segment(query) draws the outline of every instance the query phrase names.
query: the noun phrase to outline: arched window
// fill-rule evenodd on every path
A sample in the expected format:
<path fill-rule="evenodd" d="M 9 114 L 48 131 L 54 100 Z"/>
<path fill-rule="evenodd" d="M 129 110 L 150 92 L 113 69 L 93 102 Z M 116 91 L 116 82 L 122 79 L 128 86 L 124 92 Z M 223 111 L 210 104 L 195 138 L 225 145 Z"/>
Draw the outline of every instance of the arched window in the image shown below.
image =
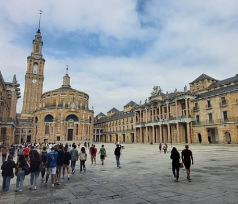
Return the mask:
<path fill-rule="evenodd" d="M 47 115 L 44 120 L 44 122 L 53 122 L 53 116 L 51 115 Z"/>
<path fill-rule="evenodd" d="M 34 63 L 33 68 L 33 74 L 37 74 L 38 72 L 38 64 L 36 63 Z"/>
<path fill-rule="evenodd" d="M 74 122 L 78 122 L 79 121 L 77 116 L 73 114 L 70 115 L 69 114 L 66 118 L 66 121 L 73 120 Z"/>

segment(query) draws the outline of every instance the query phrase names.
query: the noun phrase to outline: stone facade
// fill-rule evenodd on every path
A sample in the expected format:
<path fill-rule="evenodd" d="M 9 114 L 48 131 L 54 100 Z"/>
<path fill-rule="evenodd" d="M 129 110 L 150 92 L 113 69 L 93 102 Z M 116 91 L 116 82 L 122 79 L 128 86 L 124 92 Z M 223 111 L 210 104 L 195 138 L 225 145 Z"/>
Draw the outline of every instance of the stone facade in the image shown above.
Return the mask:
<path fill-rule="evenodd" d="M 0 141 L 5 143 L 8 147 L 9 146 L 15 142 L 15 131 L 17 123 L 16 117 L 16 110 L 17 100 L 21 97 L 20 92 L 19 83 L 17 83 L 16 77 L 14 74 L 12 82 L 5 82 L 1 73 L 0 71 Z"/>
<path fill-rule="evenodd" d="M 95 129 L 96 141 L 99 136 L 103 138 L 107 137 L 101 141 L 111 142 L 116 141 L 149 143 L 147 142 L 165 143 L 200 143 L 204 144 L 215 143 L 238 143 L 238 75 L 224 80 L 217 80 L 207 75 L 203 74 L 189 84 L 190 90 L 185 86 L 183 91 L 175 91 L 171 93 L 163 93 L 159 86 L 155 86 L 152 91 L 150 97 L 143 103 L 133 106 L 130 110 L 131 126 L 130 135 L 125 139 L 117 136 L 125 134 L 120 127 L 114 133 L 115 124 L 118 124 L 118 118 L 121 112 L 117 113 L 114 110 L 116 118 L 109 112 L 107 116 L 101 113 L 95 118 Z M 125 118 L 127 118 L 125 113 Z"/>
<path fill-rule="evenodd" d="M 133 108 L 137 104 L 132 101 L 128 103 L 128 104 L 124 106 L 124 110 L 123 111 L 119 111 L 115 108 L 113 108 L 109 111 L 107 112 L 107 116 L 102 113 L 98 114 L 94 119 L 94 141 L 109 142 L 117 142 L 115 141 L 124 142 L 134 142 L 134 115 Z"/>
<path fill-rule="evenodd" d="M 89 96 L 85 93 L 71 88 L 70 82 L 70 78 L 68 74 L 68 67 L 66 75 L 63 78 L 63 85 L 59 88 L 42 94 L 43 86 L 45 61 L 42 54 L 42 48 L 43 44 L 40 30 L 38 30 L 33 41 L 33 49 L 31 54 L 27 59 L 27 69 L 25 77 L 25 87 L 22 111 L 18 118 L 19 122 L 18 128 L 16 134 L 16 141 L 23 142 L 60 142 L 88 140 L 91 140 L 93 135 L 93 117 L 94 111 L 89 109 Z"/>

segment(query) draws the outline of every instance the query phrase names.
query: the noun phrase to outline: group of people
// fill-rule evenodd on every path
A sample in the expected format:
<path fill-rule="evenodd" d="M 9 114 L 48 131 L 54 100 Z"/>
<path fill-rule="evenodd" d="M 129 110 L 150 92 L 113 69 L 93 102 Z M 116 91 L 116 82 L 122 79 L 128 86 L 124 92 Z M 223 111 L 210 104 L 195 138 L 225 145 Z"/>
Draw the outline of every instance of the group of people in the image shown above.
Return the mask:
<path fill-rule="evenodd" d="M 3 163 L 1 167 L 3 180 L 2 190 L 8 192 L 10 187 L 10 180 L 16 176 L 16 192 L 21 191 L 24 183 L 25 176 L 30 174 L 30 190 L 34 189 L 35 191 L 37 188 L 39 175 L 41 174 L 42 181 L 47 185 L 50 176 L 51 178 L 51 185 L 53 188 L 55 184 L 60 185 L 60 180 L 65 178 L 65 174 L 67 174 L 68 181 L 70 178 L 70 164 L 71 166 L 71 173 L 74 174 L 75 170 L 76 162 L 80 159 L 80 172 L 86 171 L 85 161 L 87 160 L 87 154 L 84 146 L 81 148 L 80 152 L 78 152 L 76 143 L 72 145 L 72 149 L 70 151 L 67 143 L 64 147 L 61 143 L 60 145 L 55 145 L 50 148 L 48 153 L 46 146 L 40 151 L 33 146 L 25 146 L 25 148 L 20 146 L 17 152 L 17 160 L 15 163 L 13 159 L 16 152 L 13 153 L 5 147 L 2 149 L 2 153 Z M 7 154 L 8 154 L 7 160 L 5 159 Z"/>
<path fill-rule="evenodd" d="M 87 159 L 87 151 L 86 153 L 87 146 L 91 157 L 91 163 L 96 165 L 96 153 L 100 154 L 101 165 L 104 165 L 105 159 L 107 156 L 105 148 L 103 144 L 98 153 L 96 146 L 92 144 L 90 148 L 86 142 L 78 153 L 77 146 L 74 142 L 70 148 L 68 144 L 64 146 L 61 144 L 52 146 L 48 153 L 46 145 L 41 150 L 37 149 L 33 146 L 24 146 L 26 147 L 19 146 L 17 153 L 17 162 L 15 163 L 13 159 L 16 152 L 15 148 L 12 145 L 9 150 L 5 145 L 1 151 L 2 153 L 2 161 L 3 163 L 1 167 L 3 179 L 2 189 L 7 192 L 9 191 L 11 179 L 16 175 L 16 192 L 22 191 L 24 180 L 26 175 L 30 174 L 30 190 L 37 189 L 39 175 L 41 174 L 42 183 L 44 181 L 46 187 L 50 176 L 51 178 L 51 186 L 60 185 L 61 179 L 65 179 L 65 175 L 67 175 L 67 179 L 70 180 L 70 175 L 75 173 L 76 162 L 80 159 L 80 172 L 86 171 L 86 167 L 85 163 Z M 181 157 L 176 147 L 173 147 L 171 152 L 172 168 L 174 179 L 177 182 L 179 178 L 179 171 L 182 164 L 186 169 L 188 182 L 191 182 L 190 173 L 190 167 L 193 162 L 193 157 L 192 152 L 187 144 L 184 149 L 181 153 Z M 121 168 L 120 161 L 121 154 L 123 147 L 117 142 L 114 152 L 117 168 Z M 162 149 L 160 143 L 159 149 Z M 165 145 L 166 149 L 167 152 L 167 145 Z M 70 166 L 71 168 L 71 174 L 70 171 Z"/>
<path fill-rule="evenodd" d="M 191 182 L 190 171 L 191 163 L 192 165 L 194 164 L 192 152 L 193 151 L 189 150 L 189 146 L 187 145 L 185 145 L 185 149 L 181 152 L 181 158 L 178 151 L 175 146 L 172 148 L 171 155 L 170 157 L 172 161 L 172 170 L 175 182 L 178 182 L 179 176 L 179 170 L 184 166 L 186 170 L 187 175 L 187 179 L 190 183 Z"/>

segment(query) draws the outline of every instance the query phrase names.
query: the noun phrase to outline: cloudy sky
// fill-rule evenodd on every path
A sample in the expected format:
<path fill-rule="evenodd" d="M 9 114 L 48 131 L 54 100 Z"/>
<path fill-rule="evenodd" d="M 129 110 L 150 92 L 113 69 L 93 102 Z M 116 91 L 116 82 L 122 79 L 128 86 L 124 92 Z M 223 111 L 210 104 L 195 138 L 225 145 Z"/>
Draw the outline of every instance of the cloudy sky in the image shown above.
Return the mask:
<path fill-rule="evenodd" d="M 116 0 L 43 0 L 39 1 L 27 0 L 9 0 L 0 2 L 0 69 L 6 81 L 11 81 L 13 74 L 17 74 L 17 79 L 21 85 L 22 97 L 24 89 L 24 79 L 26 71 L 26 59 L 32 51 L 32 41 L 38 28 L 39 10 L 43 10 L 41 25 L 41 31 L 44 43 L 43 54 L 46 61 L 45 70 L 44 92 L 60 87 L 67 63 L 68 64 L 72 87 L 90 95 L 90 107 L 94 105 L 95 115 L 101 112 L 105 113 L 114 107 L 121 111 L 126 103 L 132 100 L 138 103 L 149 97 L 154 85 L 159 85 L 164 92 L 172 92 L 175 88 L 179 90 L 203 73 L 220 80 L 231 77 L 238 73 L 238 0 Z M 22 98 L 18 103 L 18 112 L 21 112 Z"/>

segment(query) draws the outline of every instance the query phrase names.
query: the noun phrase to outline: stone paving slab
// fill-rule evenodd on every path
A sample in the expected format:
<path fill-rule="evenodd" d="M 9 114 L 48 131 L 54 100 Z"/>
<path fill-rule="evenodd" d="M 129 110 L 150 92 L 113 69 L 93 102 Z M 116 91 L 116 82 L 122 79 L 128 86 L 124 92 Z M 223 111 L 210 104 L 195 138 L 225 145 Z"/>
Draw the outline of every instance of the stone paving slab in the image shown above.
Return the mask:
<path fill-rule="evenodd" d="M 114 153 L 115 144 L 106 144 L 107 155 L 105 165 L 100 165 L 99 154 L 97 157 L 97 165 L 92 165 L 89 160 L 86 163 L 87 171 L 83 173 L 79 173 L 79 162 L 77 162 L 76 173 L 72 175 L 70 180 L 62 180 L 60 186 L 50 187 L 50 183 L 46 188 L 40 180 L 39 185 L 36 191 L 29 189 L 29 175 L 25 179 L 23 191 L 15 194 L 15 182 L 16 178 L 12 179 L 11 184 L 10 193 L 0 193 L 0 204 L 19 204 L 23 203 L 32 204 L 46 204 L 54 203 L 67 204 L 72 203 L 87 204 L 91 203 L 110 204 L 139 204 L 148 203 L 152 204 L 163 203 L 169 204 L 180 203 L 216 204 L 220 203 L 225 204 L 233 204 L 238 203 L 238 162 L 236 158 L 238 151 L 238 146 L 234 145 L 204 145 L 190 145 L 190 149 L 193 151 L 194 159 L 194 164 L 191 169 L 191 175 L 192 181 L 190 184 L 186 179 L 186 174 L 185 169 L 180 169 L 180 178 L 178 184 L 173 181 L 171 166 L 170 154 L 159 153 L 158 149 L 158 145 L 140 144 L 125 144 L 125 148 L 122 153 L 120 169 L 116 168 Z M 185 146 L 180 144 L 173 144 L 180 152 Z M 97 148 L 100 148 L 101 144 L 96 144 Z M 0 185 L 2 185 L 2 177 L 0 177 Z"/>

